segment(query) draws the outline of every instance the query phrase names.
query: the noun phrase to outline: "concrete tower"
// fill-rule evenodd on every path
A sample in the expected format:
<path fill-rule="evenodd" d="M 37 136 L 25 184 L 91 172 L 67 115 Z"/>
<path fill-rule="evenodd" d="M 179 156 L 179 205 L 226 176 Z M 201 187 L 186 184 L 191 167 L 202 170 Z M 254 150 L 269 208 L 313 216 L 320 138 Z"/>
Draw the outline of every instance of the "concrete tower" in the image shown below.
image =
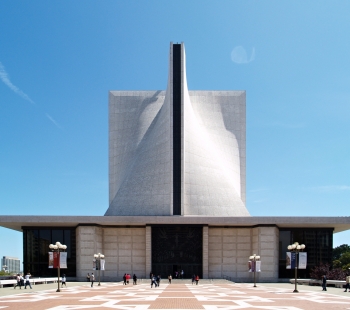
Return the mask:
<path fill-rule="evenodd" d="M 105 215 L 127 215 L 138 216 L 142 215 L 165 216 L 175 215 L 228 216 L 249 216 L 245 203 L 245 169 L 246 165 L 245 128 L 245 91 L 189 91 L 187 87 L 184 43 L 176 44 L 170 43 L 168 86 L 166 91 L 111 91 L 109 98 L 109 207 Z"/>

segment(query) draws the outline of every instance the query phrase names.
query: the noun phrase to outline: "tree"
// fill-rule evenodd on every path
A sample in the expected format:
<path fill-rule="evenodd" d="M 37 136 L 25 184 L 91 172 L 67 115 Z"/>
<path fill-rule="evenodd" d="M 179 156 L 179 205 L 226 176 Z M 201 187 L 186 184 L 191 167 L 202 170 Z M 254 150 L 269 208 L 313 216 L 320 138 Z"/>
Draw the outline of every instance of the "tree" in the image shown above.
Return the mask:
<path fill-rule="evenodd" d="M 350 246 L 345 244 L 342 245 L 333 249 L 333 267 L 336 268 L 340 268 L 344 270 L 349 270 L 350 266 Z"/>
<path fill-rule="evenodd" d="M 340 257 L 345 253 L 350 252 L 350 246 L 346 244 L 345 244 L 338 246 L 333 249 L 333 261 L 335 260 L 339 260 Z"/>

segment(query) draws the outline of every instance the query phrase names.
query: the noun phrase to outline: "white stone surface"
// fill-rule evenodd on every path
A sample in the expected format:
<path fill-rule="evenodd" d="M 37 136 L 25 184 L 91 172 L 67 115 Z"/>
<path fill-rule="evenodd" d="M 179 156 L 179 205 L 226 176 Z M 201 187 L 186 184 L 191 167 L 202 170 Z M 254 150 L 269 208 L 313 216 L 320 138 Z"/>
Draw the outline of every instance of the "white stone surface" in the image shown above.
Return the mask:
<path fill-rule="evenodd" d="M 209 262 L 209 278 L 221 278 L 228 277 L 235 281 L 251 281 L 253 274 L 248 272 L 248 265 L 249 257 L 254 254 L 261 255 L 262 267 L 262 272 L 257 274 L 257 279 L 261 281 L 278 281 L 278 247 L 279 233 L 276 227 L 235 228 L 222 228 L 218 227 L 214 228 L 209 228 L 209 240 L 208 244 Z"/>
<path fill-rule="evenodd" d="M 98 271 L 92 271 L 93 263 L 93 255 L 96 253 L 103 253 L 105 256 L 105 271 L 101 271 L 101 280 L 108 281 L 121 281 L 122 277 L 125 273 L 131 274 L 136 273 L 138 277 L 146 277 L 146 228 L 107 228 L 92 226 L 79 226 L 76 230 L 77 271 L 77 279 L 81 281 L 85 281 L 87 273 L 94 272 L 97 277 Z"/>
<path fill-rule="evenodd" d="M 181 185 L 182 196 L 181 215 L 238 216 L 249 216 L 245 203 L 245 165 L 246 161 L 245 146 L 245 91 L 188 91 L 186 73 L 186 63 L 184 45 L 182 44 L 182 142 L 181 146 L 182 158 L 181 171 L 182 176 Z M 111 91 L 109 97 L 109 155 L 110 205 L 105 215 L 150 215 L 157 216 L 172 215 L 173 167 L 172 161 L 173 143 L 172 95 L 173 91 L 172 70 L 172 43 L 170 47 L 168 85 L 166 91 Z"/>

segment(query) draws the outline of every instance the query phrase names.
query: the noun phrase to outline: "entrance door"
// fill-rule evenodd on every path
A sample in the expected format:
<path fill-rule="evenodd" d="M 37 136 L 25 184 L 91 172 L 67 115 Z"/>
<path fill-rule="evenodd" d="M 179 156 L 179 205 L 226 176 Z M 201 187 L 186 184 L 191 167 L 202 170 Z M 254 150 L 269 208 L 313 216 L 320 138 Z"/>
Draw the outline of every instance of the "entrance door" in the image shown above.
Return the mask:
<path fill-rule="evenodd" d="M 181 271 L 184 270 L 184 278 L 191 278 L 193 273 L 202 277 L 202 226 L 170 225 L 166 226 L 152 226 L 152 272 L 157 275 L 159 274 L 163 279 L 168 277 L 170 273 L 175 280 L 177 271 L 178 274 L 178 278 L 181 279 Z"/>
<path fill-rule="evenodd" d="M 181 270 L 184 270 L 184 278 L 189 279 L 194 274 L 198 275 L 202 278 L 203 263 L 202 265 L 203 239 L 203 226 L 169 225 L 165 226 L 152 226 L 152 273 L 160 276 L 164 279 L 168 277 L 170 273 L 175 280 L 177 271 L 179 280 L 181 277 Z"/>

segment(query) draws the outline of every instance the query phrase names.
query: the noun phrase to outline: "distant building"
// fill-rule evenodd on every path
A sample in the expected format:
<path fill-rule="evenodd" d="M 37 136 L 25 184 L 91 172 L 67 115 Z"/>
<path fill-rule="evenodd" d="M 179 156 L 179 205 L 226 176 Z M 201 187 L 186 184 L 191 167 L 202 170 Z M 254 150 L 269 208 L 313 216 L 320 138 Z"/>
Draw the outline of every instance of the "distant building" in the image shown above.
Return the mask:
<path fill-rule="evenodd" d="M 2 256 L 4 257 L 1 260 L 2 270 L 11 273 L 19 273 L 20 271 L 20 259 L 15 257 L 6 256 Z"/>

